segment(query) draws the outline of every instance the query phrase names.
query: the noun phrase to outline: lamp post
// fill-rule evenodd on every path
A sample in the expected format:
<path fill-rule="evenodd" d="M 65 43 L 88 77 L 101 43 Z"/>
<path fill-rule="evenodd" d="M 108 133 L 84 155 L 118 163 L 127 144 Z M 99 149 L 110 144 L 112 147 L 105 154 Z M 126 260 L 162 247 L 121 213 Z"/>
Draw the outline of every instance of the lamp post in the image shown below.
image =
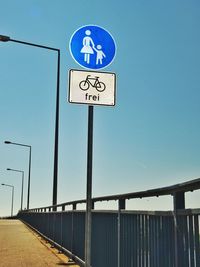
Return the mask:
<path fill-rule="evenodd" d="M 12 185 L 7 184 L 3 183 L 0 185 L 10 187 L 12 188 L 12 196 L 11 209 L 11 218 L 13 215 L 13 208 L 14 194 L 14 186 Z"/>
<path fill-rule="evenodd" d="M 18 143 L 7 141 L 3 142 L 6 144 L 18 145 L 19 146 L 28 147 L 29 149 L 29 165 L 28 180 L 28 186 L 27 201 L 27 211 L 29 208 L 30 192 L 30 183 L 31 167 L 31 146 L 29 145 Z"/>
<path fill-rule="evenodd" d="M 54 162 L 53 181 L 53 199 L 52 204 L 55 205 L 57 204 L 57 190 L 58 170 L 58 149 L 59 129 L 59 105 L 60 77 L 60 49 L 55 48 L 47 46 L 40 45 L 32 43 L 12 39 L 8 36 L 0 35 L 0 41 L 4 42 L 8 42 L 9 41 L 17 43 L 31 46 L 41 48 L 46 49 L 57 52 L 57 79 L 56 98 L 56 109 L 55 128 L 55 132 L 54 151 Z"/>
<path fill-rule="evenodd" d="M 21 212 L 23 209 L 23 195 L 24 181 L 24 171 L 15 169 L 7 168 L 8 171 L 20 172 L 22 175 L 22 182 L 21 197 Z"/>

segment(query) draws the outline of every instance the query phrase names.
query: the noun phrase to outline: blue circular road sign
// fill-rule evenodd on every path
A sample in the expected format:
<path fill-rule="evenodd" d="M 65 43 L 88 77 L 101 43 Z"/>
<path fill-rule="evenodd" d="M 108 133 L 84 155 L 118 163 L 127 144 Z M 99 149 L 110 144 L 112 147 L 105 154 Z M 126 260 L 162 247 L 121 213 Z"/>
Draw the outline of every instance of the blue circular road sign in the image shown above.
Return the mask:
<path fill-rule="evenodd" d="M 75 31 L 70 40 L 70 51 L 75 61 L 80 65 L 88 69 L 100 69 L 105 67 L 109 65 L 113 60 L 115 56 L 116 51 L 116 47 L 115 42 L 113 38 L 109 32 L 102 28 L 98 26 L 92 25 L 87 25 L 82 27 Z"/>

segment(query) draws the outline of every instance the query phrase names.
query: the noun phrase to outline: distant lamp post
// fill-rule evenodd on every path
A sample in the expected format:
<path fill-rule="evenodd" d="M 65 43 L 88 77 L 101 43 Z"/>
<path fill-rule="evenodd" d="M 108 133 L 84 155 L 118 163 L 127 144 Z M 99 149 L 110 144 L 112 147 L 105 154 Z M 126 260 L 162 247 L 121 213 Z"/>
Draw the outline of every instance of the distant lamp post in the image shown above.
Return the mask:
<path fill-rule="evenodd" d="M 53 199 L 52 204 L 55 205 L 57 204 L 57 190 L 58 170 L 58 149 L 59 129 L 59 105 L 60 77 L 60 49 L 55 48 L 47 46 L 40 45 L 32 43 L 12 39 L 8 36 L 0 35 L 0 41 L 4 42 L 8 42 L 9 41 L 26 45 L 36 47 L 45 49 L 58 52 L 57 53 L 57 79 L 56 98 L 56 109 L 55 128 L 55 132 L 54 151 L 54 163 L 53 182 Z"/>
<path fill-rule="evenodd" d="M 24 171 L 15 169 L 7 168 L 8 171 L 20 172 L 22 175 L 22 182 L 21 197 L 21 212 L 23 209 L 23 195 L 24 181 Z"/>
<path fill-rule="evenodd" d="M 12 195 L 11 208 L 11 218 L 13 215 L 13 208 L 14 194 L 14 187 L 15 186 L 11 185 L 8 184 L 3 183 L 0 185 L 10 187 L 12 188 Z"/>
<path fill-rule="evenodd" d="M 29 165 L 28 180 L 28 186 L 27 201 L 27 211 L 29 208 L 30 192 L 30 183 L 31 167 L 31 146 L 29 145 L 18 143 L 7 141 L 3 142 L 6 144 L 18 145 L 19 146 L 28 147 L 29 149 Z"/>

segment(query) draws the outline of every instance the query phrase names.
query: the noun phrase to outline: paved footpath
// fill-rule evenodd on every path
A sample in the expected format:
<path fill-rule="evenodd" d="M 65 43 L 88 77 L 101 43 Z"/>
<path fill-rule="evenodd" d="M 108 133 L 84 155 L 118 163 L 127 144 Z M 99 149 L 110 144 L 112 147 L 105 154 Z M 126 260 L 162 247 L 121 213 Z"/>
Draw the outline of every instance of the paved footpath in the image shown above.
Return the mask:
<path fill-rule="evenodd" d="M 61 254 L 56 253 L 55 251 L 50 249 L 50 246 L 46 245 L 41 240 L 36 234 L 21 222 L 18 220 L 0 220 L 0 267 L 54 267 L 63 266 L 74 267 L 78 267 L 78 265 L 72 265 L 67 262 L 67 257 Z"/>

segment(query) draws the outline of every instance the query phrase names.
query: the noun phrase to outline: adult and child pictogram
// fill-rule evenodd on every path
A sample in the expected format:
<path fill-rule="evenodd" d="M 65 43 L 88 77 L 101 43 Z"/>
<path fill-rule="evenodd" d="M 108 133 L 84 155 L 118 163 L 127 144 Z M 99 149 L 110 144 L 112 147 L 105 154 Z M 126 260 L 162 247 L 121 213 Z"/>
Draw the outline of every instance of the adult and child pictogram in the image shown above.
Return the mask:
<path fill-rule="evenodd" d="M 88 65 L 90 62 L 90 55 L 94 55 L 96 51 L 96 65 L 101 64 L 102 66 L 102 61 L 106 56 L 102 50 L 102 46 L 99 44 L 98 44 L 95 49 L 95 45 L 93 39 L 89 36 L 91 35 L 91 31 L 90 30 L 86 30 L 85 32 L 86 36 L 83 39 L 83 47 L 80 52 L 84 54 L 84 60 Z"/>

